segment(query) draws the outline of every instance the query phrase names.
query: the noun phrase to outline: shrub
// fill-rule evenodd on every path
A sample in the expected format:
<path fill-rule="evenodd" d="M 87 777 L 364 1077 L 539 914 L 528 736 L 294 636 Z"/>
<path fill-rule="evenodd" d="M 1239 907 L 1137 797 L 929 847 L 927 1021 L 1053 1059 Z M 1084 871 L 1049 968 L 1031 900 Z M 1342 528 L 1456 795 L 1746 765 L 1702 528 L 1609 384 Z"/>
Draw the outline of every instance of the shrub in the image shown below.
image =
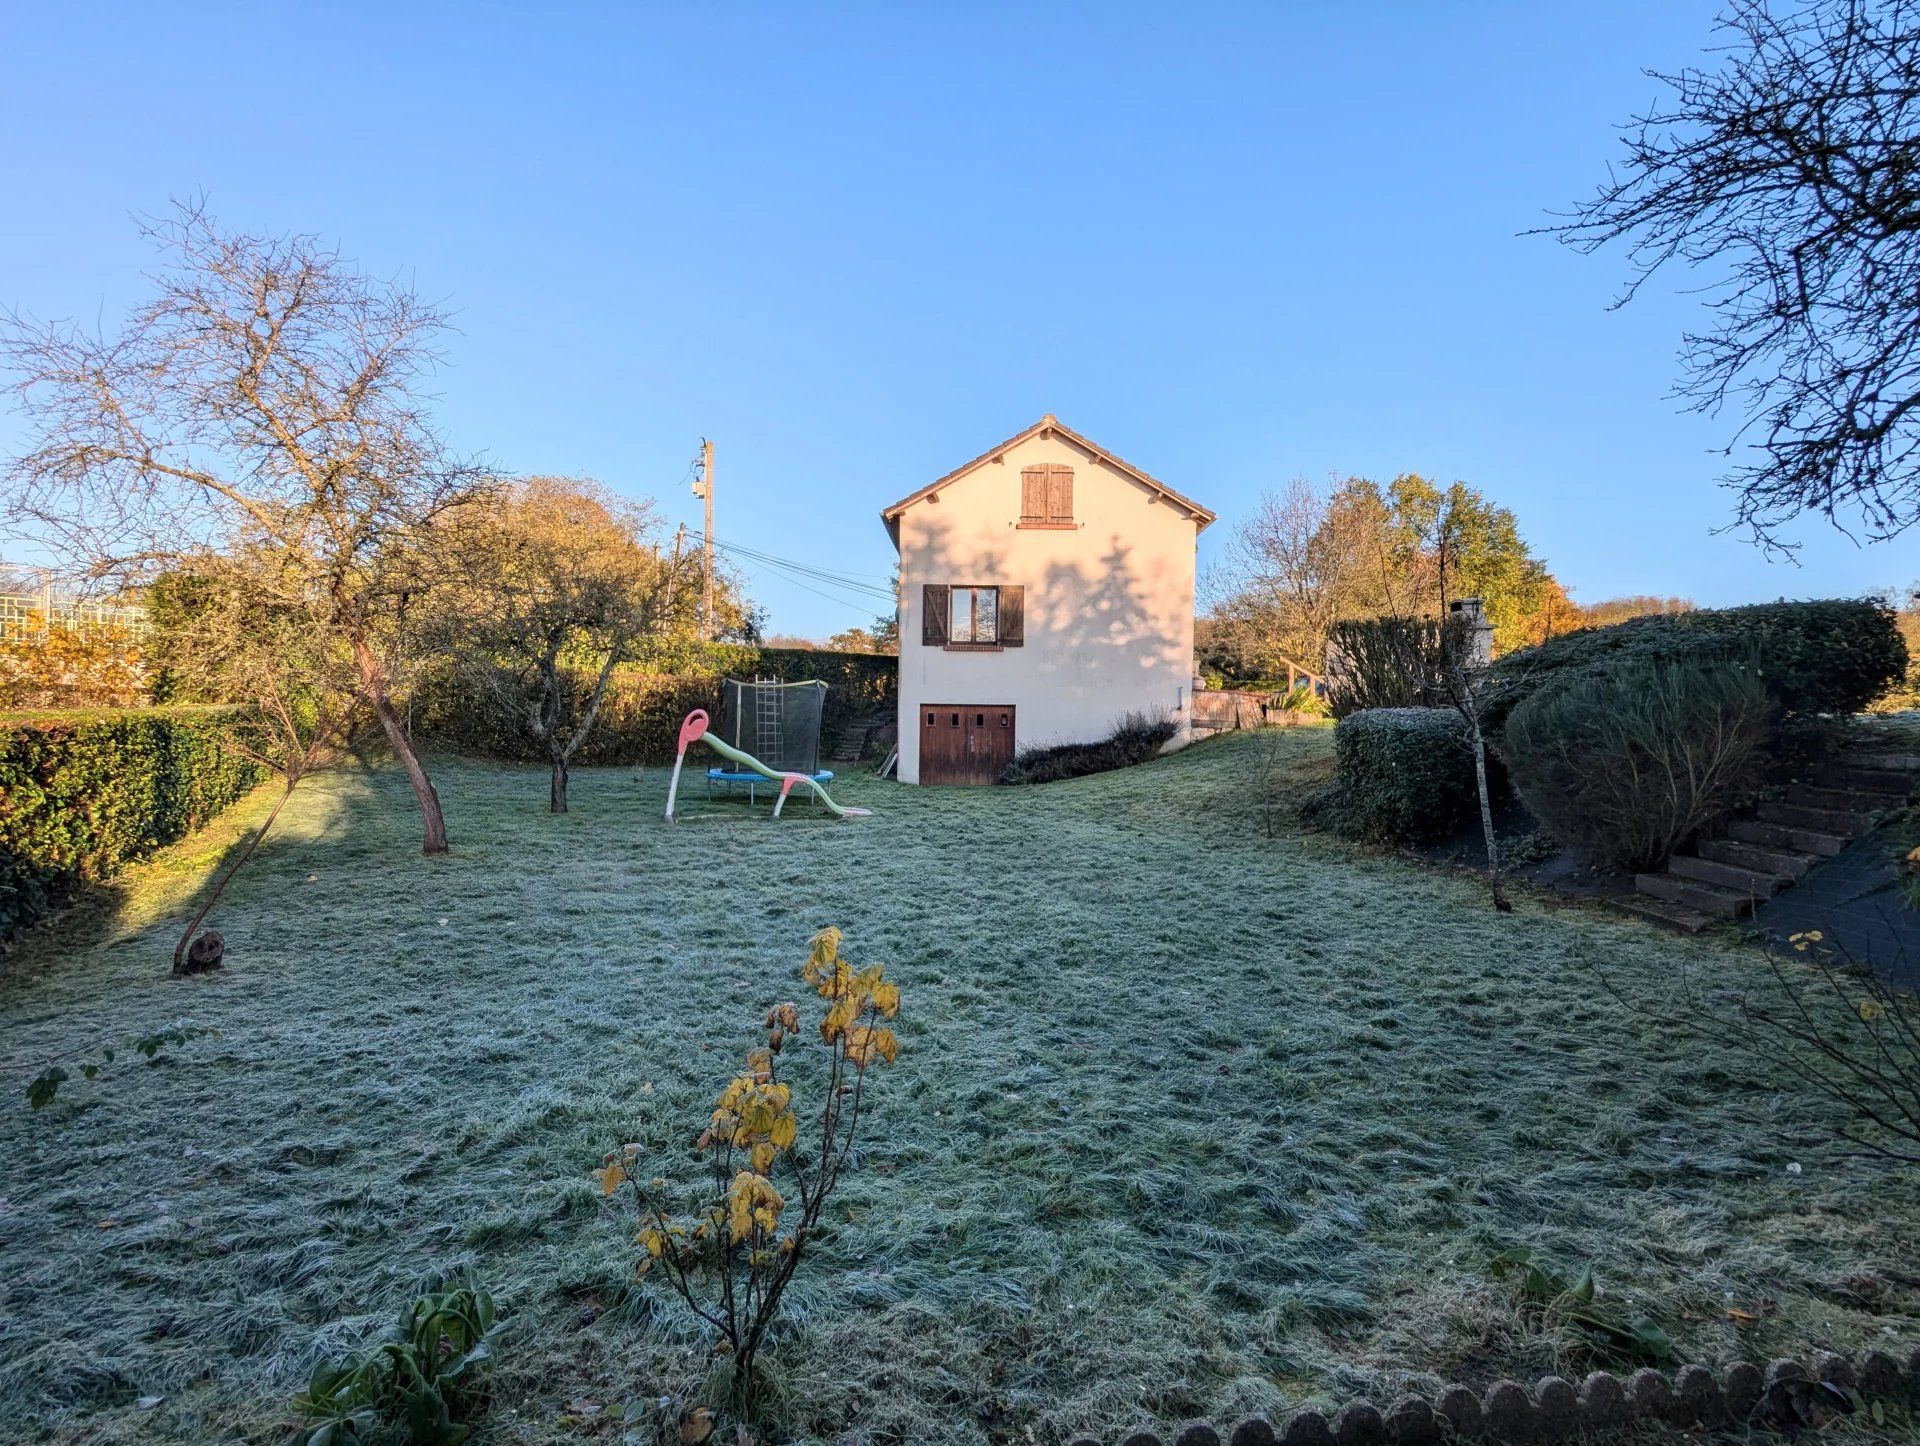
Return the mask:
<path fill-rule="evenodd" d="M 1441 707 L 1449 702 L 1443 670 L 1444 650 L 1451 640 L 1447 627 L 1433 618 L 1383 617 L 1335 623 L 1328 633 L 1327 703 L 1335 718 L 1344 718 L 1365 710 Z"/>
<path fill-rule="evenodd" d="M 1920 587 L 1915 587 L 1910 600 L 1910 606 L 1898 613 L 1897 624 L 1907 649 L 1908 663 L 1904 677 L 1871 705 L 1869 712 L 1890 713 L 1920 709 Z"/>
<path fill-rule="evenodd" d="M 1133 712 L 1124 715 L 1106 739 L 1088 743 L 1072 743 L 1022 750 L 1003 772 L 999 781 L 1004 784 L 1041 784 L 1100 773 L 1145 762 L 1156 756 L 1178 731 L 1177 724 L 1165 716 Z"/>
<path fill-rule="evenodd" d="M 899 1042 L 883 1021 L 897 1017 L 901 995 L 880 964 L 857 970 L 840 955 L 841 931 L 830 927 L 814 935 L 802 976 L 824 1004 L 818 1031 L 827 1053 L 820 1085 L 817 1139 L 801 1147 L 793 1086 L 780 1078 L 783 1047 L 802 1030 L 797 1006 L 779 1003 L 765 1015 L 766 1043 L 748 1051 L 744 1067 L 723 1091 L 693 1149 L 704 1157 L 705 1182 L 685 1188 L 659 1177 L 642 1181 L 641 1144 L 629 1144 L 607 1155 L 597 1175 L 604 1196 L 629 1185 L 637 1217 L 640 1277 L 654 1272 L 715 1332 L 714 1352 L 731 1360 L 735 1402 L 746 1405 L 756 1358 L 791 1280 L 821 1231 L 822 1211 L 855 1150 L 870 1064 L 894 1062 Z M 686 1158 L 684 1142 L 660 1150 L 664 1170 Z"/>
<path fill-rule="evenodd" d="M 1376 708 L 1351 714 L 1337 723 L 1334 739 L 1339 790 L 1335 814 L 1342 832 L 1376 842 L 1426 842 L 1450 836 L 1478 812 L 1478 792 L 1467 724 L 1454 708 Z"/>
<path fill-rule="evenodd" d="M 201 827 L 262 780 L 263 770 L 224 747 L 223 736 L 231 714 L 226 710 L 149 709 L 93 714 L 51 714 L 0 722 L 0 939 L 6 938 L 67 899 L 83 884 L 108 878 L 124 866 Z"/>
<path fill-rule="evenodd" d="M 137 638 L 122 628 L 76 629 L 60 626 L 42 629 L 39 614 L 33 614 L 20 634 L 0 639 L 0 709 L 70 709 L 129 706 L 147 701 L 148 683 Z"/>
<path fill-rule="evenodd" d="M 1904 675 L 1908 654 L 1893 611 L 1879 600 L 1780 602 L 1733 608 L 1641 616 L 1610 626 L 1573 632 L 1496 660 L 1488 703 L 1488 726 L 1498 732 L 1522 702 L 1573 675 L 1614 663 L 1688 659 L 1754 663 L 1768 692 L 1787 713 L 1849 715 L 1863 710 Z"/>
<path fill-rule="evenodd" d="M 1628 659 L 1573 675 L 1521 702 L 1508 719 L 1501 749 L 1515 787 L 1529 810 L 1557 839 L 1595 862 L 1626 868 L 1657 868 L 1684 842 L 1728 815 L 1755 792 L 1763 775 L 1766 744 L 1776 706 L 1751 666 L 1684 659 Z"/>
<path fill-rule="evenodd" d="M 1309 683 L 1302 682 L 1276 694 L 1271 706 L 1274 711 L 1316 718 L 1326 718 L 1330 712 L 1328 700 Z"/>

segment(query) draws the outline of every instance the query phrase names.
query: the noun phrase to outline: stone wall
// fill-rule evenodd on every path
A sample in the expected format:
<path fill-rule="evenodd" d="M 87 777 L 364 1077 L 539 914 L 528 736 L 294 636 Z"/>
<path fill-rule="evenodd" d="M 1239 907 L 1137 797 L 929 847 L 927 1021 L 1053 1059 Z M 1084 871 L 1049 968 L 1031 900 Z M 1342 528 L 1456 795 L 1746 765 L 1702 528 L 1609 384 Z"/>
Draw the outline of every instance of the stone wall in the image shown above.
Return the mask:
<path fill-rule="evenodd" d="M 1185 1422 L 1166 1434 L 1141 1428 L 1107 1441 L 1092 1435 L 1073 1436 L 1067 1446 L 1366 1446 L 1439 1442 L 1459 1437 L 1524 1446 L 1570 1441 L 1583 1433 L 1630 1425 L 1663 1423 L 1678 1428 L 1751 1428 L 1798 1431 L 1877 1404 L 1897 1420 L 1920 1402 L 1920 1347 L 1900 1356 L 1876 1350 L 1852 1357 L 1822 1353 L 1809 1364 L 1780 1359 L 1766 1368 L 1743 1362 L 1716 1372 L 1691 1364 L 1670 1375 L 1648 1368 L 1624 1377 L 1596 1371 L 1578 1385 L 1559 1377 L 1543 1377 L 1532 1391 L 1505 1379 L 1478 1391 L 1459 1384 L 1445 1389 L 1434 1402 L 1411 1394 L 1382 1409 L 1364 1399 L 1331 1414 L 1304 1408 L 1276 1421 L 1252 1416 L 1224 1430 L 1205 1420 Z"/>

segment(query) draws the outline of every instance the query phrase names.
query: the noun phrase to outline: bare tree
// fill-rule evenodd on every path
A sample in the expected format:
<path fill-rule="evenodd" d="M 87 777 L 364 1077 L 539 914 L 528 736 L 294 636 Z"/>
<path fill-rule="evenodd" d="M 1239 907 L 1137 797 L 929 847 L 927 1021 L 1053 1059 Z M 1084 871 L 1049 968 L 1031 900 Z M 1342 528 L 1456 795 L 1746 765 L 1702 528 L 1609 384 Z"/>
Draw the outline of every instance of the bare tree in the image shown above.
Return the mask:
<path fill-rule="evenodd" d="M 404 658 L 417 557 L 446 515 L 490 480 L 484 469 L 454 459 L 424 413 L 422 393 L 446 319 L 404 286 L 369 279 L 310 236 L 267 237 L 222 231 L 197 205 L 185 204 L 143 230 L 165 257 L 153 298 L 111 336 L 11 315 L 0 333 L 0 354 L 19 377 L 14 388 L 34 439 L 0 476 L 0 502 L 7 515 L 98 577 L 131 584 L 209 544 L 241 544 L 274 563 L 247 571 L 267 592 L 259 602 L 304 618 L 344 648 L 419 801 L 426 854 L 448 848 L 440 803 L 393 697 Z"/>
<path fill-rule="evenodd" d="M 643 506 L 624 505 L 598 484 L 581 479 L 529 478 L 460 519 L 441 561 L 452 564 L 459 578 L 439 594 L 441 642 L 516 728 L 541 749 L 550 765 L 550 812 L 566 813 L 570 763 L 589 736 L 615 669 L 633 656 L 635 645 L 678 627 L 692 637 L 695 569 L 691 555 L 683 564 L 677 539 L 670 556 L 654 541 L 652 514 Z"/>
<path fill-rule="evenodd" d="M 1450 701 L 1466 724 L 1468 745 L 1474 762 L 1477 795 L 1492 907 L 1498 912 L 1511 913 L 1512 906 L 1506 894 L 1492 803 L 1487 737 L 1484 725 L 1484 691 L 1490 684 L 1486 665 L 1491 658 L 1482 655 L 1476 617 L 1454 611 L 1448 589 L 1463 531 L 1471 515 L 1455 491 L 1432 518 L 1431 544 L 1439 590 L 1440 616 L 1437 658 L 1439 675 Z"/>
<path fill-rule="evenodd" d="M 338 760 L 374 723 L 356 659 L 331 630 L 290 604 L 275 600 L 278 588 L 252 571 L 279 566 L 273 551 L 244 550 L 228 555 L 209 554 L 160 578 L 153 591 L 151 661 L 166 674 L 170 686 L 183 696 L 213 698 L 242 706 L 224 732 L 230 749 L 280 776 L 282 788 L 269 813 L 212 885 L 183 929 L 173 952 L 173 973 L 188 974 L 217 963 L 225 943 L 214 930 L 200 936 L 200 928 L 229 885 L 263 843 L 290 797 L 306 777 Z"/>
<path fill-rule="evenodd" d="M 1920 520 L 1920 120 L 1920 5 L 1908 0 L 1734 0 L 1719 24 L 1726 39 L 1719 68 L 1652 74 L 1671 95 L 1626 126 L 1626 161 L 1564 225 L 1547 229 L 1585 253 L 1617 240 L 1627 246 L 1633 274 L 1620 305 L 1667 262 L 1709 268 L 1712 324 L 1683 340 L 1681 396 L 1709 415 L 1733 402 L 1746 416 L 1727 452 L 1751 445 L 1759 460 L 1734 467 L 1726 482 L 1737 494 L 1737 522 L 1773 548 L 1781 525 L 1809 511 L 1844 529 L 1857 523 L 1871 539 L 1891 538 Z"/>

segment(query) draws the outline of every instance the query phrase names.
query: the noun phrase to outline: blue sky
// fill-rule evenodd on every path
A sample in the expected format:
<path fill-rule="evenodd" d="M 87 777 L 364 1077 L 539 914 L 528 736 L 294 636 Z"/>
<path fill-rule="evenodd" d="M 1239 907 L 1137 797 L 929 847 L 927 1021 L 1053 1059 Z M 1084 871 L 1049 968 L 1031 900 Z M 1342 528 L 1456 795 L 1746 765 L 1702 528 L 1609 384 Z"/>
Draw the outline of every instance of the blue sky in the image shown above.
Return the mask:
<path fill-rule="evenodd" d="M 1609 313 L 1624 265 L 1517 234 L 1589 191 L 1617 144 L 1612 128 L 1657 93 L 1640 68 L 1683 65 L 1708 44 L 1712 4 L 1027 5 L 325 6 L 56 6 L 0 3 L 0 301 L 44 316 L 113 317 L 141 295 L 146 254 L 129 217 L 199 191 L 230 225 L 322 233 L 375 273 L 403 275 L 459 313 L 438 414 L 456 443 L 516 470 L 589 474 L 697 522 L 685 471 L 702 435 L 716 439 L 720 538 L 822 567 L 884 579 L 893 559 L 877 510 L 1049 411 L 1221 514 L 1202 542 L 1203 567 L 1267 486 L 1331 473 L 1464 479 L 1515 510 L 1525 535 L 1579 599 L 1669 591 L 1710 603 L 1846 593 L 1920 578 L 1920 536 L 1865 549 L 1809 524 L 1801 567 L 1774 564 L 1733 534 L 1713 454 L 1733 426 L 1681 413 L 1668 398 L 1680 330 L 1701 315 L 1678 275 Z M 822 597 L 753 573 L 776 630 L 824 635 L 873 611 L 859 596 Z M 20 436 L 0 415 L 0 448 Z"/>

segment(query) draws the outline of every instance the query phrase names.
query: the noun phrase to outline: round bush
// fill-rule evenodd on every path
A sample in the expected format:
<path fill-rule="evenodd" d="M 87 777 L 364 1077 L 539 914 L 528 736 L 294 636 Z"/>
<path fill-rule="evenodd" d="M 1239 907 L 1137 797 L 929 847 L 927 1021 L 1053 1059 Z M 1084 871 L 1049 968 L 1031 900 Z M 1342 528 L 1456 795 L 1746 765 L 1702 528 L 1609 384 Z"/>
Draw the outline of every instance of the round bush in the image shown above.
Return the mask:
<path fill-rule="evenodd" d="M 1334 744 L 1340 794 L 1338 808 L 1342 831 L 1364 839 L 1383 842 L 1427 842 L 1452 836 L 1477 810 L 1478 792 L 1467 724 L 1452 708 L 1376 708 L 1350 714 L 1336 725 Z"/>
<path fill-rule="evenodd" d="M 1752 666 L 1683 659 L 1625 660 L 1575 674 L 1519 703 L 1507 720 L 1501 747 L 1512 784 L 1536 819 L 1561 842 L 1596 863 L 1631 869 L 1658 869 L 1679 846 L 1731 813 L 1752 795 L 1764 775 L 1765 747 L 1778 706 Z"/>

